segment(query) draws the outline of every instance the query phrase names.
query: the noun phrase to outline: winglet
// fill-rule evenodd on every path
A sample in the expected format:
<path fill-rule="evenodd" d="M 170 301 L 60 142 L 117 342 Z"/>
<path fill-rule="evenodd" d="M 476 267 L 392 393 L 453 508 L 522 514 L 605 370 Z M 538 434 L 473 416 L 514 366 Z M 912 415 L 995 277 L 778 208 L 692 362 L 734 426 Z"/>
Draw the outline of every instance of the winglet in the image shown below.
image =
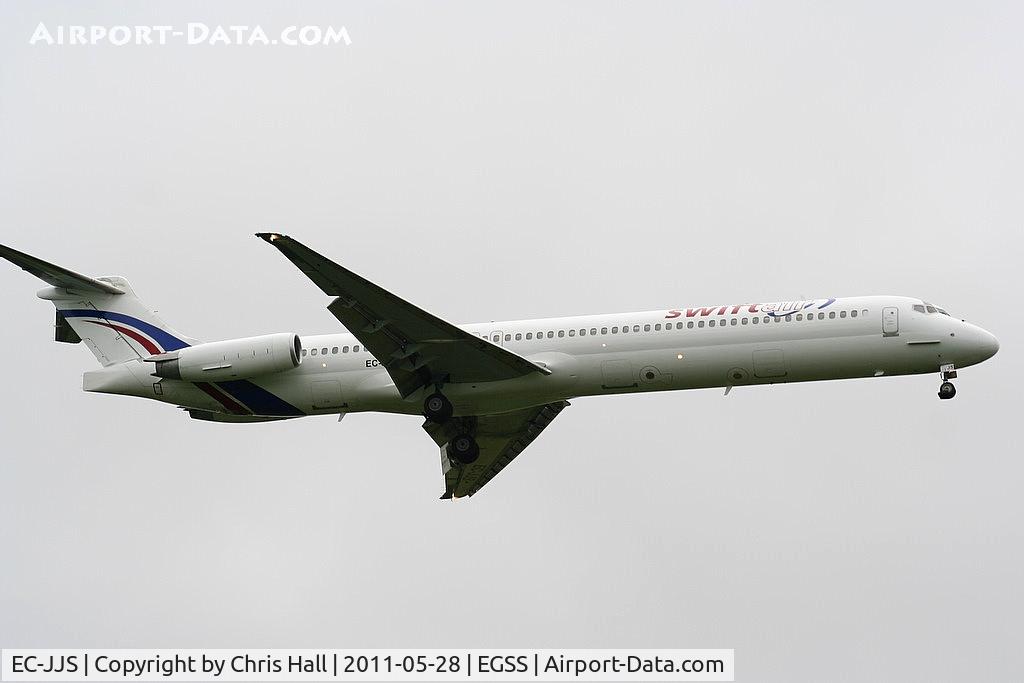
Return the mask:
<path fill-rule="evenodd" d="M 113 285 L 69 270 L 0 244 L 0 256 L 10 261 L 21 268 L 53 286 L 69 289 L 115 295 L 125 294 L 122 290 Z"/>

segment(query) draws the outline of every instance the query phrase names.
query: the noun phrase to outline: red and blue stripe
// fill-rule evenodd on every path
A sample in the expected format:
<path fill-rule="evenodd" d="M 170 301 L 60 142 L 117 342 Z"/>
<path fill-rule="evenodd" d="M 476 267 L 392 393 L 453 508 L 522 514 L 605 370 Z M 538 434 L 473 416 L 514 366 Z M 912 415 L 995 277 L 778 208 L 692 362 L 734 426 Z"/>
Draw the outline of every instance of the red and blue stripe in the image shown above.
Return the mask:
<path fill-rule="evenodd" d="M 95 318 L 102 322 L 92 321 L 85 321 L 110 327 L 126 334 L 139 343 L 148 351 L 155 354 L 177 350 L 190 346 L 188 343 L 165 331 L 151 324 L 128 315 L 121 313 L 91 309 L 71 309 L 60 311 L 65 318 Z M 133 328 L 129 334 L 127 325 Z M 148 338 L 145 343 L 141 340 Z"/>
<path fill-rule="evenodd" d="M 283 416 L 302 416 L 304 412 L 271 392 L 247 380 L 232 380 L 221 382 L 194 382 L 195 386 L 222 405 L 227 412 L 238 415 Z M 187 348 L 190 344 L 154 325 L 122 313 L 89 309 L 70 309 L 60 311 L 65 318 L 95 318 L 85 322 L 109 328 L 136 342 L 151 356 Z"/>

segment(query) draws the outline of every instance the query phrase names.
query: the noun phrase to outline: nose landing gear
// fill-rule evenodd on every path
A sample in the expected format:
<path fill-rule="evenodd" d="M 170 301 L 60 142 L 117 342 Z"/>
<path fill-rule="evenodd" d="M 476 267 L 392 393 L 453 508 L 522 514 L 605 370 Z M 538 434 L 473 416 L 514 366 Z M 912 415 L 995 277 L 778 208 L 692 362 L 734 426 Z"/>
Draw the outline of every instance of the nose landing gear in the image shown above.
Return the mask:
<path fill-rule="evenodd" d="M 940 399 L 952 399 L 956 394 L 955 386 L 951 382 L 945 381 L 940 386 L 938 394 Z"/>
<path fill-rule="evenodd" d="M 957 373 L 953 364 L 945 364 L 940 367 L 940 376 L 942 380 L 938 393 L 939 399 L 952 399 L 956 394 L 956 388 L 949 380 L 957 378 Z"/>

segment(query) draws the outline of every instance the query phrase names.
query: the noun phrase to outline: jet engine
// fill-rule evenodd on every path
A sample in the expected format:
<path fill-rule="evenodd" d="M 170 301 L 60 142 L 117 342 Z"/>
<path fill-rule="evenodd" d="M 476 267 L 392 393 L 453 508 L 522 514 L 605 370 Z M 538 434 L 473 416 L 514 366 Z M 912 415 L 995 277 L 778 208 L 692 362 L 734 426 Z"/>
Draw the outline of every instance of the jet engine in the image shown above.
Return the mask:
<path fill-rule="evenodd" d="M 154 375 L 163 378 L 190 381 L 220 381 L 250 378 L 293 369 L 301 363 L 301 344 L 298 335 L 289 333 L 267 335 L 200 344 L 152 358 L 155 365 Z"/>

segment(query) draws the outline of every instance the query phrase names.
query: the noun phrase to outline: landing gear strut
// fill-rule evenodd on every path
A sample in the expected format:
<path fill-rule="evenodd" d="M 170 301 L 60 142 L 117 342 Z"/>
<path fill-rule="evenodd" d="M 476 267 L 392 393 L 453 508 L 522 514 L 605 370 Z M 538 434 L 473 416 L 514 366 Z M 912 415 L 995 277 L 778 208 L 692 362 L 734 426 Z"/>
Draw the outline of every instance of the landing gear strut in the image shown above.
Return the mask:
<path fill-rule="evenodd" d="M 449 454 L 457 461 L 461 464 L 466 465 L 473 463 L 479 456 L 479 446 L 471 434 L 460 434 L 451 439 L 448 445 Z"/>
<path fill-rule="evenodd" d="M 956 390 L 954 385 L 949 380 L 957 378 L 957 373 L 953 364 L 947 364 L 940 367 L 940 375 L 942 380 L 938 393 L 939 399 L 952 399 L 956 394 Z"/>
<path fill-rule="evenodd" d="M 450 419 L 453 413 L 453 408 L 451 403 L 442 393 L 436 392 L 427 397 L 424 402 L 423 412 L 425 417 L 430 420 L 440 424 Z"/>

